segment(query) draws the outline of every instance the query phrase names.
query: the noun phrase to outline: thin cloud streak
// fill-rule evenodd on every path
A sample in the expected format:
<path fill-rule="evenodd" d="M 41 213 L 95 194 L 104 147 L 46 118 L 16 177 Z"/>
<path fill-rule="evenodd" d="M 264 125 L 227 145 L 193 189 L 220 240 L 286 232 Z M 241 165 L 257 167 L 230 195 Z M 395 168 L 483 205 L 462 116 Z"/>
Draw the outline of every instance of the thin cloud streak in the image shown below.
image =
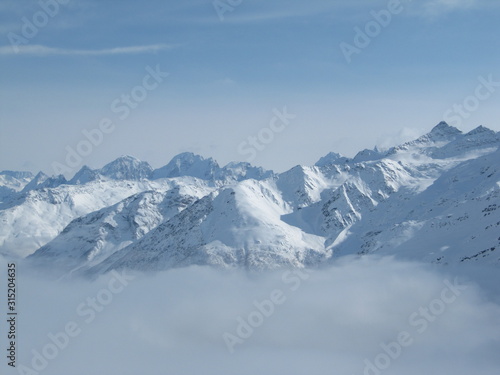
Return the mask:
<path fill-rule="evenodd" d="M 486 6 L 486 3 L 481 3 L 476 0 L 429 0 L 419 3 L 413 3 L 413 10 L 411 7 L 410 10 L 409 15 L 418 16 L 426 18 L 434 19 L 452 12 L 478 8 Z"/>
<path fill-rule="evenodd" d="M 121 47 L 117 47 L 105 49 L 93 49 L 89 50 L 71 49 L 55 48 L 42 45 L 26 45 L 16 47 L 17 51 L 10 46 L 4 46 L 0 47 L 0 55 L 34 55 L 38 56 L 61 55 L 95 56 L 127 54 L 153 53 L 164 50 L 172 49 L 174 45 L 158 44 L 153 45 L 133 46 Z"/>

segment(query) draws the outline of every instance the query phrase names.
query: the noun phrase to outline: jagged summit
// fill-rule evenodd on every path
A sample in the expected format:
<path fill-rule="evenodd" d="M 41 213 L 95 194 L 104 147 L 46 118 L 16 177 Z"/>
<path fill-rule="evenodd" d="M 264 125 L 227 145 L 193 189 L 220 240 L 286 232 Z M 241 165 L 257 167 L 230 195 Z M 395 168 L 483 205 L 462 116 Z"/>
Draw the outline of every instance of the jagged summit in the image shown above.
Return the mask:
<path fill-rule="evenodd" d="M 167 165 L 153 171 L 152 176 L 153 180 L 164 178 L 171 178 L 188 176 L 198 178 L 202 180 L 211 181 L 217 180 L 222 181 L 240 181 L 246 179 L 257 179 L 259 180 L 271 177 L 274 173 L 260 167 L 256 167 L 246 162 L 232 162 L 221 168 L 217 162 L 212 158 L 208 158 L 189 152 L 185 152 L 175 156 Z"/>
<path fill-rule="evenodd" d="M 350 159 L 343 157 L 339 154 L 332 152 L 319 159 L 315 166 L 324 167 L 334 164 L 339 164 L 351 161 L 355 163 L 374 161 L 379 160 L 390 155 L 396 154 L 401 151 L 405 152 L 412 148 L 419 148 L 423 150 L 429 147 L 433 147 L 438 143 L 451 142 L 461 138 L 463 135 L 462 131 L 448 124 L 444 121 L 442 121 L 432 128 L 431 131 L 414 140 L 398 145 L 392 147 L 385 152 L 381 151 L 376 147 L 373 149 L 365 149 L 357 153 L 353 159 Z M 477 132 L 484 132 L 486 128 L 478 127 Z"/>
<path fill-rule="evenodd" d="M 98 172 L 102 175 L 109 178 L 119 180 L 125 179 L 130 180 L 138 180 L 150 177 L 153 170 L 149 163 L 141 161 L 137 158 L 130 156 L 126 155 L 118 158 L 110 163 L 106 164 L 103 168 L 101 168 Z"/>
<path fill-rule="evenodd" d="M 441 158 L 439 159 L 447 158 L 463 154 L 469 152 L 478 152 L 497 147 L 500 147 L 500 133 L 497 133 L 483 126 L 480 126 L 463 135 L 457 137 L 442 147 L 432 151 L 431 153 L 434 158 Z"/>
<path fill-rule="evenodd" d="M 165 166 L 153 171 L 152 176 L 153 179 L 178 177 L 187 176 L 196 177 L 201 179 L 210 180 L 214 178 L 215 174 L 220 167 L 214 159 L 210 158 L 206 159 L 203 157 L 190 152 L 184 152 L 177 155 Z"/>
<path fill-rule="evenodd" d="M 25 190 L 27 189 L 34 188 L 45 181 L 50 177 L 43 172 L 41 171 L 37 173 L 30 182 L 26 185 Z"/>
<path fill-rule="evenodd" d="M 234 180 L 239 181 L 247 179 L 253 179 L 260 180 L 268 178 L 274 175 L 273 171 L 266 170 L 261 167 L 256 167 L 247 162 L 231 162 L 227 164 L 227 165 L 220 169 L 216 175 L 216 178 L 220 180 Z"/>
<path fill-rule="evenodd" d="M 441 121 L 435 126 L 434 126 L 430 132 L 431 133 L 462 133 L 459 129 L 453 126 L 451 126 L 445 121 Z"/>
<path fill-rule="evenodd" d="M 32 190 L 45 188 L 49 188 L 56 187 L 62 184 L 67 183 L 67 181 L 63 175 L 54 176 L 50 177 L 43 172 L 39 172 L 24 188 L 21 192 L 22 193 Z"/>
<path fill-rule="evenodd" d="M 450 141 L 463 134 L 462 131 L 455 127 L 451 126 L 444 121 L 442 121 L 434 127 L 430 132 L 420 138 L 427 138 L 432 141 Z"/>
<path fill-rule="evenodd" d="M 383 157 L 384 153 L 380 152 L 376 146 L 373 150 L 367 149 L 361 151 L 357 153 L 353 160 L 355 162 L 363 162 L 368 161 L 377 160 Z"/>
<path fill-rule="evenodd" d="M 75 185 L 84 184 L 98 179 L 102 177 L 98 171 L 92 169 L 86 165 L 84 165 L 74 176 L 69 182 L 71 184 Z"/>
<path fill-rule="evenodd" d="M 315 166 L 322 167 L 333 164 L 337 162 L 341 159 L 344 158 L 341 154 L 333 152 L 331 152 L 326 155 L 320 158 L 315 164 Z"/>
<path fill-rule="evenodd" d="M 469 132 L 464 135 L 467 136 L 471 136 L 481 134 L 487 134 L 493 136 L 495 136 L 497 133 L 494 131 L 482 125 L 479 126 Z"/>
<path fill-rule="evenodd" d="M 440 123 L 433 127 L 431 131 L 428 134 L 434 138 L 444 138 L 453 137 L 462 134 L 462 131 L 450 125 L 445 121 L 441 121 Z"/>

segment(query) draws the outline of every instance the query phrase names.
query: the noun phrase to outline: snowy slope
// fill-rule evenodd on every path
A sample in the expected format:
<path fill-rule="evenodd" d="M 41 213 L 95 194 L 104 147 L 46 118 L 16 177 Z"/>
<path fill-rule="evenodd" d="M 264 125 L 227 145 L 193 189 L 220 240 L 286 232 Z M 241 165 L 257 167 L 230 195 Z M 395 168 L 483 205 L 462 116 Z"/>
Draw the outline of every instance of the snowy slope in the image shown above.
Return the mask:
<path fill-rule="evenodd" d="M 363 215 L 376 207 L 379 203 L 404 186 L 412 186 L 418 181 L 400 164 L 389 159 L 374 162 L 344 164 L 343 171 L 339 171 L 338 178 L 332 181 L 337 183 L 322 192 L 321 197 L 312 204 L 283 217 L 286 222 L 301 227 L 308 232 L 324 236 L 327 245 L 336 240 L 343 230 L 351 226 L 356 222 L 362 219 Z"/>
<path fill-rule="evenodd" d="M 114 204 L 132 195 L 143 191 L 162 188 L 165 183 L 145 181 L 141 182 L 135 181 L 117 181 L 109 180 L 104 182 L 100 181 L 94 181 L 84 185 L 61 185 L 55 188 L 46 188 L 38 190 L 31 190 L 16 197 L 0 205 L 0 253 L 4 255 L 25 257 L 44 245 L 56 236 L 74 219 L 100 209 Z"/>
<path fill-rule="evenodd" d="M 295 208 L 299 208 L 306 207 L 320 200 L 320 195 L 323 190 L 330 186 L 331 182 L 322 172 L 319 167 L 311 167 L 297 166 L 279 175 L 277 179 L 277 185 L 282 193 L 284 199 Z"/>
<path fill-rule="evenodd" d="M 500 150 L 478 158 L 466 161 L 444 173 L 430 186 L 420 194 L 412 196 L 402 194 L 387 202 L 368 215 L 365 221 L 350 228 L 350 237 L 333 249 L 340 253 L 351 253 L 359 249 L 364 253 L 374 252 L 439 263 L 456 263 L 465 261 L 500 263 Z"/>
<path fill-rule="evenodd" d="M 57 264 L 59 269 L 68 271 L 80 267 L 89 267 L 100 262 L 122 248 L 140 238 L 157 226 L 163 221 L 172 217 L 203 196 L 212 191 L 201 181 L 196 181 L 193 177 L 186 186 L 185 181 L 173 180 L 167 190 L 147 191 L 133 195 L 117 203 L 73 220 L 56 238 L 41 248 L 28 259 L 39 264 L 51 265 Z M 68 244 L 72 245 L 68 252 Z"/>
<path fill-rule="evenodd" d="M 322 238 L 304 233 L 298 228 L 289 225 L 280 220 L 280 216 L 288 212 L 289 208 L 277 192 L 274 183 L 248 180 L 230 187 L 224 188 L 205 197 L 164 223 L 135 243 L 116 253 L 94 269 L 93 272 L 103 272 L 116 268 L 129 268 L 143 270 L 157 270 L 196 264 L 223 267 L 238 266 L 253 269 L 266 269 L 284 266 L 301 267 L 305 265 L 316 264 L 328 257 L 328 252 L 324 250 Z"/>

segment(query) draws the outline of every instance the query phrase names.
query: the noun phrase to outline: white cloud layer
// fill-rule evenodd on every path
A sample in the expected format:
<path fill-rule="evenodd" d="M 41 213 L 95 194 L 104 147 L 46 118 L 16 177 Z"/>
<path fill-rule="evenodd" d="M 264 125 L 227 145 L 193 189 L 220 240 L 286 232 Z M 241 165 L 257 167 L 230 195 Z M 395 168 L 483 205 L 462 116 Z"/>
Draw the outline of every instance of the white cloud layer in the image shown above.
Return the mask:
<path fill-rule="evenodd" d="M 85 322 L 90 316 L 77 314 L 77 307 L 107 288 L 111 276 L 107 275 L 94 282 L 74 281 L 56 283 L 33 278 L 20 266 L 18 272 L 19 295 L 18 362 L 29 367 L 35 350 L 40 353 L 50 341 L 47 334 L 61 332 L 69 321 L 75 322 L 81 330 L 40 374 L 62 375 L 107 374 L 155 374 L 254 375 L 258 373 L 269 375 L 364 374 L 366 361 L 374 362 L 383 351 L 381 344 L 391 344 L 405 330 L 412 341 L 382 374 L 419 375 L 423 374 L 490 375 L 500 371 L 500 306 L 492 302 L 482 290 L 470 285 L 451 302 L 446 302 L 444 310 L 427 321 L 426 328 L 418 309 L 434 305 L 447 287 L 445 279 L 453 282 L 453 277 L 443 275 L 420 265 L 386 259 L 366 258 L 358 261 L 344 261 L 329 269 L 310 273 L 307 278 L 288 273 L 283 280 L 283 272 L 263 275 L 247 275 L 237 272 L 228 274 L 205 268 L 182 269 L 146 276 L 138 276 L 95 315 L 90 323 Z M 230 353 L 223 339 L 224 332 L 237 335 L 238 317 L 247 320 L 257 309 L 253 303 L 269 299 L 275 290 L 281 291 L 284 302 L 274 306 L 274 312 Z M 445 296 L 448 300 L 454 295 L 448 290 Z M 18 371 L 5 371 L 7 375 Z"/>
<path fill-rule="evenodd" d="M 4 46 L 0 47 L 0 55 L 35 55 L 39 56 L 56 55 L 69 55 L 92 56 L 108 55 L 129 54 L 152 53 L 173 48 L 172 46 L 164 44 L 160 44 L 136 46 L 120 47 L 101 49 L 93 49 L 87 50 L 83 49 L 73 49 L 55 48 L 42 45 L 28 45 L 17 46 L 15 50 L 12 46 Z"/>

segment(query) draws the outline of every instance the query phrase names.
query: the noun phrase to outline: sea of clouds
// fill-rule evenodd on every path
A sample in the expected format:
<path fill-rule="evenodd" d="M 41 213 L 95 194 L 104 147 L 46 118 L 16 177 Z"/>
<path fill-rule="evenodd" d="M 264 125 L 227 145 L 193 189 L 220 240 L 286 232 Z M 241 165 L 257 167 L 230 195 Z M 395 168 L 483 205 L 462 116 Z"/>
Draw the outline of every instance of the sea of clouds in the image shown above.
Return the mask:
<path fill-rule="evenodd" d="M 17 262 L 17 368 L 10 368 L 4 354 L 0 362 L 1 374 L 94 375 L 153 375 L 157 374 L 252 375 L 326 375 L 388 374 L 407 375 L 436 374 L 461 375 L 490 375 L 500 373 L 500 314 L 498 272 L 460 271 L 401 261 L 390 258 L 365 257 L 341 259 L 332 267 L 311 271 L 279 271 L 259 274 L 240 271 L 221 271 L 199 266 L 151 274 L 110 273 L 95 280 L 51 280 L 36 275 L 21 262 Z M 5 354 L 8 341 L 3 328 L 0 345 Z M 0 259 L 2 279 L 9 262 Z M 6 302 L 0 308 L 4 322 Z M 1 290 L 1 301 L 5 301 L 5 290 Z"/>

